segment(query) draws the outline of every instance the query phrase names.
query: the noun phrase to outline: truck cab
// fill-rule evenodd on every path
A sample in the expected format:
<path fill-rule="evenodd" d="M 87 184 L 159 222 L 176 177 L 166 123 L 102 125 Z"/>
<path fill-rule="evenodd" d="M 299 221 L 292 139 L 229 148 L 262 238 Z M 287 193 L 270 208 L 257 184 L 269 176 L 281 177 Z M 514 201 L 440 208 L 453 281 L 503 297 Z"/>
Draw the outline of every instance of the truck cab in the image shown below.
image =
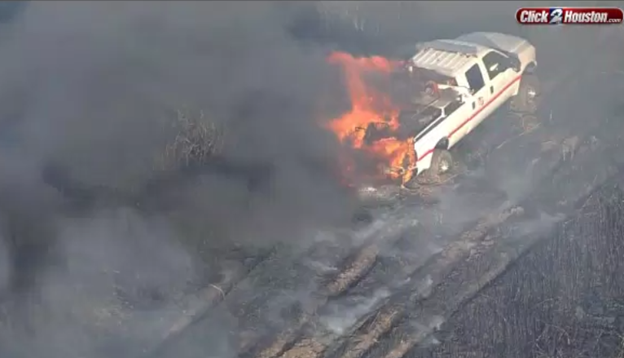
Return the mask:
<path fill-rule="evenodd" d="M 462 36 L 454 40 L 437 40 L 417 45 L 415 55 L 406 62 L 410 72 L 415 73 L 423 70 L 436 73 L 447 79 L 430 83 L 428 94 L 436 98 L 424 106 L 438 109 L 440 114 L 426 126 L 417 130 L 413 138 L 417 161 L 409 168 L 418 174 L 426 172 L 430 173 L 448 169 L 451 160 L 449 150 L 506 102 L 511 101 L 511 107 L 531 113 L 535 111 L 538 88 L 534 78 L 526 78 L 536 66 L 534 47 L 525 40 L 513 36 L 493 33 L 475 33 Z"/>

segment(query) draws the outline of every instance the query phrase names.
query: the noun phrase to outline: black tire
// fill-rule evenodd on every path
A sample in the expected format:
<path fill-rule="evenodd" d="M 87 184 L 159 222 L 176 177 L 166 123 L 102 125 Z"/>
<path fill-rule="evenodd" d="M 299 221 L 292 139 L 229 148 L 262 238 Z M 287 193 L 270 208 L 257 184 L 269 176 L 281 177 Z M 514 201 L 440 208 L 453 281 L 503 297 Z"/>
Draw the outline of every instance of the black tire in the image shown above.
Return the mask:
<path fill-rule="evenodd" d="M 522 113 L 531 114 L 535 114 L 538 108 L 541 96 L 541 89 L 539 79 L 533 74 L 526 74 L 522 77 L 518 94 L 511 100 L 510 105 L 512 111 Z"/>
<path fill-rule="evenodd" d="M 427 182 L 436 182 L 441 180 L 442 176 L 449 173 L 454 167 L 454 162 L 453 158 L 451 154 L 448 150 L 440 149 L 436 149 L 432 155 L 432 159 L 430 167 L 423 173 Z"/>

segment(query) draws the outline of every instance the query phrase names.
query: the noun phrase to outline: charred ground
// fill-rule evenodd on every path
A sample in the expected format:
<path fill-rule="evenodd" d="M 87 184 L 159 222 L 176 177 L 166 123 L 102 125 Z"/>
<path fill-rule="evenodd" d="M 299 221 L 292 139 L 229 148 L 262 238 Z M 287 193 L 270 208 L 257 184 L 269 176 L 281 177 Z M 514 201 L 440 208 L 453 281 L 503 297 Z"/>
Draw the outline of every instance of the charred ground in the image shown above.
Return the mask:
<path fill-rule="evenodd" d="M 623 198 L 620 177 L 593 194 L 584 202 L 579 212 L 558 226 L 550 239 L 546 240 L 517 261 L 499 278 L 481 292 L 448 321 L 443 324 L 429 347 L 414 349 L 406 356 L 413 357 L 497 357 L 501 355 L 519 357 L 620 357 L 622 353 L 622 343 L 624 311 L 621 298 L 624 286 L 617 272 L 621 271 L 620 251 L 622 246 L 620 218 Z"/>

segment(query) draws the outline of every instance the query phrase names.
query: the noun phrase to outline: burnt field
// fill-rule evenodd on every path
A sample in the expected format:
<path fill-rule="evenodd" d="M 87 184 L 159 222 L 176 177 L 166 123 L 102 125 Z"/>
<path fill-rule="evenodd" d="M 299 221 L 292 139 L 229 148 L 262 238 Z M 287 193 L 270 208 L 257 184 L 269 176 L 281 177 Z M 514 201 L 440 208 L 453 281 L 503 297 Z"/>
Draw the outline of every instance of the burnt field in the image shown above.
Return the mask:
<path fill-rule="evenodd" d="M 623 282 L 621 276 L 622 225 L 620 220 L 623 208 L 622 178 L 619 176 L 589 196 L 576 213 L 556 227 L 550 235 L 511 265 L 503 274 L 480 292 L 439 327 L 439 331 L 432 336 L 427 347 L 416 348 L 406 353 L 407 357 L 497 357 L 502 355 L 516 357 L 621 357 L 623 353 L 624 308 L 622 300 Z M 397 339 L 406 339 L 402 332 L 396 331 Z"/>
<path fill-rule="evenodd" d="M 6 67 L 9 83 L 0 89 L 2 127 L 0 165 L 0 236 L 4 239 L 0 259 L 0 353 L 1 357 L 256 358 L 549 357 L 621 357 L 623 313 L 619 282 L 620 226 L 624 196 L 623 42 L 620 28 L 550 28 L 541 32 L 521 28 L 505 19 L 479 22 L 492 16 L 466 15 L 465 24 L 436 24 L 443 9 L 430 4 L 415 9 L 400 1 L 385 14 L 376 8 L 335 13 L 323 8 L 307 18 L 313 3 L 283 7 L 259 3 L 249 17 L 237 6 L 188 4 L 179 11 L 165 4 L 148 11 L 130 4 L 122 10 L 106 5 L 79 8 L 66 24 L 42 21 L 59 12 L 43 5 L 27 12 L 15 42 L 9 41 Z M 537 47 L 545 99 L 536 118 L 519 118 L 501 110 L 463 141 L 455 151 L 460 167 L 440 183 L 408 191 L 389 186 L 376 192 L 382 200 L 365 204 L 346 194 L 324 167 L 339 154 L 334 138 L 319 124 L 313 99 L 327 97 L 326 85 L 341 77 L 324 59 L 331 50 L 382 55 L 404 42 L 452 36 L 475 30 L 508 32 L 528 37 Z M 49 63 L 41 60 L 49 49 L 40 38 L 64 47 Z M 82 17 L 95 12 L 109 20 L 86 25 Z M 396 12 L 421 13 L 419 25 Z M 185 163 L 174 171 L 155 170 L 172 162 Z M 505 5 L 491 12 L 513 18 Z M 364 206 L 367 220 L 351 220 Z"/>

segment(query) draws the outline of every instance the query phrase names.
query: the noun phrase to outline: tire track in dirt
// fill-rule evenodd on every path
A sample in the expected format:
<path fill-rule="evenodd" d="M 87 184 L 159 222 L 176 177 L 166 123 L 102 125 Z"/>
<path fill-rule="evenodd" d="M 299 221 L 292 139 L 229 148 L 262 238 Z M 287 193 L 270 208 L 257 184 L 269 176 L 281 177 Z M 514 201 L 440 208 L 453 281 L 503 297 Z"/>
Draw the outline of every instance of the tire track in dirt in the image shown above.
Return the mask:
<path fill-rule="evenodd" d="M 259 352 L 255 357 L 262 358 L 269 358 L 274 357 L 283 351 L 285 347 L 295 339 L 298 334 L 300 329 L 311 321 L 311 317 L 318 308 L 325 304 L 328 298 L 339 294 L 344 291 L 364 274 L 374 263 L 379 252 L 377 245 L 370 245 L 361 250 L 356 256 L 351 264 L 326 286 L 324 296 L 315 301 L 314 305 L 308 313 L 301 315 L 291 327 L 280 333 L 270 345 Z"/>
<path fill-rule="evenodd" d="M 256 357 L 259 358 L 270 358 L 275 357 L 282 353 L 288 346 L 293 344 L 306 329 L 317 325 L 318 315 L 314 315 L 320 310 L 326 307 L 328 301 L 334 300 L 348 291 L 351 295 L 351 288 L 361 280 L 373 267 L 377 267 L 379 261 L 385 245 L 391 245 L 401 240 L 403 236 L 397 235 L 384 242 L 383 245 L 375 243 L 367 246 L 359 252 L 349 266 L 336 277 L 333 281 L 328 284 L 325 297 L 319 300 L 314 312 L 310 312 L 303 320 L 299 320 L 296 324 L 285 331 L 268 347 L 260 352 Z M 408 264 L 408 268 L 401 273 L 397 272 L 395 281 L 404 282 L 416 268 L 423 264 L 416 260 Z M 366 277 L 370 277 L 369 273 Z"/>
<path fill-rule="evenodd" d="M 354 285 L 366 275 L 375 264 L 380 253 L 381 247 L 377 241 L 381 237 L 386 238 L 385 242 L 393 242 L 400 238 L 400 234 L 410 227 L 418 226 L 418 220 L 406 216 L 395 219 L 398 225 L 384 225 L 384 229 L 380 230 L 374 229 L 360 249 L 346 259 L 342 270 L 331 278 L 315 295 L 313 300 L 308 306 L 306 311 L 299 314 L 292 325 L 282 331 L 269 343 L 261 346 L 252 351 L 244 352 L 246 356 L 251 356 L 259 358 L 272 358 L 283 352 L 299 335 L 302 328 L 314 321 L 316 312 L 326 304 L 329 299 L 341 295 Z"/>
<path fill-rule="evenodd" d="M 321 357 L 328 351 L 345 351 L 342 357 L 355 358 L 359 356 L 357 352 L 363 352 L 371 347 L 375 341 L 396 323 L 403 313 L 401 308 L 403 302 L 413 296 L 427 296 L 430 292 L 431 283 L 439 282 L 446 277 L 450 262 L 456 262 L 459 254 L 473 246 L 471 242 L 486 235 L 492 229 L 508 218 L 520 213 L 514 208 L 503 211 L 500 215 L 492 215 L 482 220 L 471 230 L 466 231 L 462 234 L 460 239 L 446 246 L 440 253 L 436 255 L 426 264 L 415 269 L 406 282 L 429 282 L 428 284 L 412 286 L 405 286 L 399 291 L 379 305 L 380 309 L 377 313 L 377 307 L 373 310 L 376 314 L 368 314 L 353 326 L 361 327 L 359 336 L 354 337 L 346 333 L 344 340 L 335 341 L 339 338 L 336 333 L 326 332 L 330 337 L 319 335 L 317 331 L 313 336 L 302 338 L 280 356 L 292 358 L 299 357 L 304 358 Z M 337 353 L 328 353 L 330 357 Z"/>
<path fill-rule="evenodd" d="M 499 213 L 490 215 L 481 221 L 471 230 L 464 232 L 459 239 L 446 246 L 442 251 L 421 268 L 410 278 L 410 282 L 416 283 L 416 286 L 407 287 L 401 292 L 395 293 L 374 316 L 369 318 L 362 326 L 358 334 L 336 347 L 329 347 L 327 356 L 331 357 L 352 358 L 359 358 L 376 344 L 380 337 L 386 333 L 406 314 L 405 303 L 428 297 L 432 292 L 431 287 L 435 287 L 444 281 L 456 262 L 463 260 L 479 242 L 485 238 L 490 231 L 511 217 L 524 214 L 522 208 L 513 207 L 503 210 Z"/>
<path fill-rule="evenodd" d="M 353 248 L 361 245 L 354 245 L 352 239 L 346 235 L 339 238 L 333 238 L 331 242 L 323 242 L 299 255 L 294 255 L 286 249 L 273 259 L 260 266 L 243 281 L 226 301 L 227 309 L 239 318 L 239 323 L 244 329 L 240 334 L 240 343 L 238 351 L 244 356 L 249 356 L 259 349 L 269 339 L 286 326 L 294 324 L 289 318 L 283 318 L 284 321 L 275 323 L 272 327 L 263 327 L 267 321 L 262 311 L 280 310 L 295 313 L 295 322 L 306 322 L 309 312 L 314 312 L 325 294 L 331 294 L 330 288 L 335 291 L 350 280 L 362 274 L 366 267 L 359 262 L 366 262 L 372 253 L 366 249 L 359 257 L 353 258 L 354 262 L 349 264 Z M 288 291 L 297 295 L 313 296 L 305 302 L 305 306 L 301 305 L 300 300 L 280 301 Z M 336 274 L 336 267 L 346 263 L 348 275 Z M 271 305 L 272 301 L 281 307 L 267 308 L 266 304 Z M 261 294 L 253 293 L 259 289 L 264 290 Z M 329 277 L 330 285 L 324 285 Z M 303 282 L 305 287 L 299 292 Z"/>

